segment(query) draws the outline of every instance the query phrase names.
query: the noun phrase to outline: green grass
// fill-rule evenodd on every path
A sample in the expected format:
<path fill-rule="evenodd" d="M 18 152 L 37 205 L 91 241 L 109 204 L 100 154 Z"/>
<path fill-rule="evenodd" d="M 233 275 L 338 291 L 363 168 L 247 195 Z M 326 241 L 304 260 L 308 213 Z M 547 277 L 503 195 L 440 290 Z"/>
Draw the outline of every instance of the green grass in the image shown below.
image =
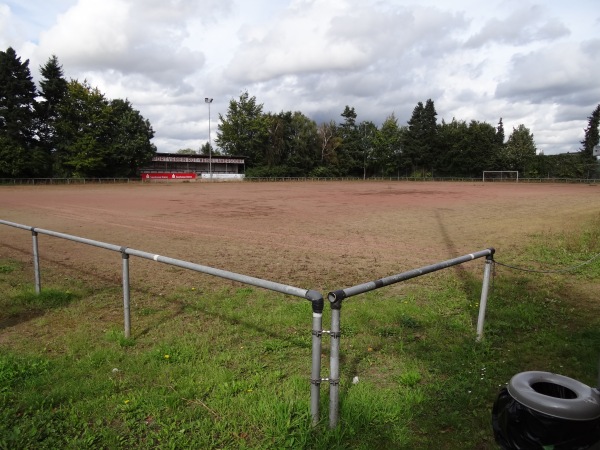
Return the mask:
<path fill-rule="evenodd" d="M 446 271 L 435 276 L 435 282 L 417 283 L 401 297 L 383 289 L 344 300 L 341 317 L 340 425 L 332 431 L 328 427 L 328 385 L 321 386 L 321 423 L 313 428 L 310 416 L 311 309 L 308 302 L 252 288 L 232 286 L 214 292 L 186 285 L 168 296 L 153 295 L 150 289 L 132 292 L 132 338 L 123 338 L 121 301 L 119 287 L 84 286 L 46 268 L 43 293 L 39 297 L 31 290 L 30 268 L 17 261 L 0 261 L 0 288 L 6 294 L 0 301 L 0 326 L 4 336 L 0 342 L 0 449 L 48 448 L 83 449 L 87 448 L 334 449 L 404 448 L 409 449 L 495 449 L 491 425 L 491 408 L 500 389 L 515 374 L 529 369 L 561 373 L 592 385 L 596 382 L 600 328 L 596 304 L 600 261 L 595 261 L 572 275 L 543 275 L 498 268 L 489 299 L 484 341 L 476 343 L 475 332 L 483 266 L 472 262 L 473 271 Z M 587 260 L 600 251 L 600 220 L 570 234 L 533 236 L 524 250 L 537 262 L 563 267 Z M 324 339 L 322 376 L 328 376 L 328 339 Z M 329 329 L 329 308 L 325 309 L 324 328 Z"/>

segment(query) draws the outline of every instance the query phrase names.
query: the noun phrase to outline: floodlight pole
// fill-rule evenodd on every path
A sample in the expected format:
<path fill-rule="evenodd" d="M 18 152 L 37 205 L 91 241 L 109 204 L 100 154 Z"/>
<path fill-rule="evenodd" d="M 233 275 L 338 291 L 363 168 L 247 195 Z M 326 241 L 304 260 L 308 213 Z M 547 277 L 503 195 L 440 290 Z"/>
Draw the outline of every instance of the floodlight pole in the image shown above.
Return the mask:
<path fill-rule="evenodd" d="M 212 181 L 212 156 L 211 135 L 211 123 L 210 110 L 210 106 L 213 101 L 213 98 L 210 98 L 206 97 L 204 102 L 208 104 L 209 122 L 209 137 L 208 141 L 209 149 L 209 180 Z"/>

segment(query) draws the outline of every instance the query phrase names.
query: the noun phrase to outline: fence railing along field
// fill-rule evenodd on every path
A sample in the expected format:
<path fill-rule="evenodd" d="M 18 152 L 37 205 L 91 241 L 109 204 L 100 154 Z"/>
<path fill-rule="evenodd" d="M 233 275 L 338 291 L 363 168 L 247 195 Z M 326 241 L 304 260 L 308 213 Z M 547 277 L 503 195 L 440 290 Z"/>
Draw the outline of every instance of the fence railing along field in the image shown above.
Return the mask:
<path fill-rule="evenodd" d="M 311 334 L 312 338 L 311 367 L 311 415 L 314 426 L 319 422 L 320 387 L 323 382 L 328 382 L 330 391 L 329 414 L 329 426 L 334 429 L 338 424 L 339 398 L 339 356 L 341 332 L 340 321 L 342 301 L 347 298 L 477 259 L 485 257 L 486 263 L 484 272 L 477 325 L 477 341 L 482 338 L 492 262 L 495 250 L 490 248 L 434 264 L 343 289 L 329 292 L 327 297 L 331 307 L 331 330 L 324 330 L 322 326 L 322 318 L 324 306 L 324 298 L 322 294 L 314 290 L 300 288 L 268 280 L 215 268 L 131 248 L 8 221 L 0 219 L 0 224 L 31 232 L 35 287 L 36 294 L 41 292 L 41 275 L 38 238 L 40 234 L 88 245 L 120 253 L 122 261 L 122 275 L 124 330 L 125 337 L 129 339 L 131 332 L 129 257 L 134 256 L 226 279 L 301 298 L 310 301 L 312 306 Z M 330 377 L 321 378 L 322 334 L 330 334 Z"/>
<path fill-rule="evenodd" d="M 392 176 L 388 177 L 371 177 L 367 178 L 357 177 L 247 177 L 243 179 L 212 180 L 208 179 L 184 180 L 152 180 L 151 184 L 168 183 L 191 183 L 224 182 L 230 183 L 241 182 L 337 182 L 343 181 L 364 182 L 467 182 L 475 183 L 484 182 L 483 177 L 429 177 Z M 137 178 L 0 178 L 0 186 L 5 185 L 68 185 L 97 184 L 140 183 L 148 183 L 148 181 L 143 181 Z M 600 184 L 600 178 L 519 178 L 518 181 L 510 179 L 486 179 L 484 183 L 523 183 Z"/>
<path fill-rule="evenodd" d="M 331 309 L 331 334 L 330 357 L 330 404 L 329 419 L 331 428 L 336 427 L 338 422 L 339 394 L 339 375 L 340 319 L 342 304 L 344 299 L 410 279 L 458 265 L 472 260 L 484 257 L 486 258 L 477 325 L 477 341 L 483 337 L 483 329 L 493 258 L 496 249 L 489 248 L 480 251 L 409 271 L 328 293 Z"/>
<path fill-rule="evenodd" d="M 245 177 L 244 181 L 253 182 L 291 182 L 314 181 L 336 181 L 379 182 L 384 181 L 391 182 L 395 181 L 402 182 L 484 182 L 483 177 L 429 177 L 392 176 L 388 177 L 371 177 L 367 178 L 357 177 Z M 504 183 L 573 183 L 600 184 L 600 178 L 583 178 L 579 179 L 569 178 L 519 178 L 518 180 L 508 179 L 486 179 L 485 182 Z"/>
<path fill-rule="evenodd" d="M 0 178 L 0 185 L 65 185 L 98 184 L 107 184 L 128 183 L 134 180 L 127 178 Z"/>
<path fill-rule="evenodd" d="M 32 233 L 35 286 L 38 295 L 41 291 L 41 277 L 38 246 L 38 235 L 40 234 L 68 240 L 120 253 L 122 257 L 122 273 L 124 322 L 124 333 L 126 338 L 130 337 L 131 324 L 130 303 L 129 256 L 134 256 L 223 278 L 308 300 L 312 303 L 312 366 L 311 375 L 312 379 L 321 379 L 321 352 L 322 318 L 324 303 L 323 296 L 317 291 L 300 288 L 271 281 L 201 265 L 181 260 L 117 245 L 44 229 L 2 220 L 0 220 L 1 224 L 29 231 Z M 320 385 L 313 383 L 311 389 L 311 415 L 315 424 L 319 421 Z"/>

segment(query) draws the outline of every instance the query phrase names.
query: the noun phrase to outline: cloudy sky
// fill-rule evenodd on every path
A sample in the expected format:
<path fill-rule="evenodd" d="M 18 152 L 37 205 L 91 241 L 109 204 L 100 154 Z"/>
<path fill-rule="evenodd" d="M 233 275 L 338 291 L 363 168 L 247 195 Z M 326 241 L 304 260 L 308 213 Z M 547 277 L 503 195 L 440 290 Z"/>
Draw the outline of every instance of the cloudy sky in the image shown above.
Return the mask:
<path fill-rule="evenodd" d="M 126 98 L 152 123 L 159 152 L 169 152 L 184 148 L 197 149 L 209 139 L 209 112 L 204 97 L 214 98 L 210 111 L 212 139 L 216 134 L 219 113 L 225 115 L 230 101 L 246 91 L 264 105 L 264 112 L 300 111 L 319 123 L 333 119 L 338 122 L 346 104 L 355 108 L 359 121 L 371 120 L 379 126 L 392 112 L 404 126 L 418 101 L 434 100 L 439 120 L 485 121 L 495 126 L 502 116 L 507 136 L 520 123 L 532 130 L 538 149 L 547 154 L 578 151 L 589 116 L 600 101 L 600 8 L 598 0 L 386 0 L 0 0 L 0 50 L 12 47 L 23 60 L 29 59 L 33 77 L 39 79 L 39 67 L 56 54 L 68 79 L 86 80 L 109 98 Z"/>

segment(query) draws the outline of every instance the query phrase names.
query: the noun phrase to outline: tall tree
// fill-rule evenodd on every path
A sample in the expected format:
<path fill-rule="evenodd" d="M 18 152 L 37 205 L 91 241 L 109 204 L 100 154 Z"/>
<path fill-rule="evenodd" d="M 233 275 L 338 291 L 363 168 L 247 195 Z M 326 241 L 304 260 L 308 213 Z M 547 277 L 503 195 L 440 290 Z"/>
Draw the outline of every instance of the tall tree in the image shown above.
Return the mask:
<path fill-rule="evenodd" d="M 533 134 L 530 131 L 525 125 L 521 124 L 516 128 L 514 128 L 507 141 L 504 151 L 503 163 L 506 170 L 517 170 L 521 172 L 526 176 L 537 176 L 538 174 L 533 173 L 533 166 L 537 152 Z"/>
<path fill-rule="evenodd" d="M 52 170 L 52 165 L 51 161 L 57 145 L 56 123 L 58 119 L 58 106 L 67 94 L 68 87 L 68 83 L 64 76 L 62 66 L 60 65 L 57 57 L 54 55 L 39 69 L 42 76 L 40 83 L 40 93 L 41 98 L 37 105 L 38 130 L 41 150 L 42 149 L 45 161 L 45 172 L 50 175 Z"/>
<path fill-rule="evenodd" d="M 114 99 L 109 102 L 108 107 L 109 134 L 107 138 L 107 146 L 105 154 L 106 176 L 114 176 L 127 177 L 136 175 L 139 167 L 150 162 L 157 151 L 155 146 L 151 141 L 154 136 L 154 132 L 149 121 L 142 116 L 139 111 L 135 110 L 128 100 Z"/>
<path fill-rule="evenodd" d="M 501 147 L 503 144 L 504 146 L 505 134 L 502 118 L 500 118 L 496 129 L 496 138 L 497 144 Z"/>
<path fill-rule="evenodd" d="M 408 130 L 405 137 L 404 150 L 412 165 L 414 172 L 427 171 L 433 168 L 436 157 L 436 150 L 438 146 L 436 111 L 433 100 L 428 99 L 424 106 L 422 102 L 418 102 L 408 123 Z"/>
<path fill-rule="evenodd" d="M 288 157 L 286 163 L 289 169 L 290 176 L 307 176 L 316 164 L 318 160 L 318 137 L 317 126 L 315 122 L 300 112 L 296 110 L 291 116 Z"/>
<path fill-rule="evenodd" d="M 262 113 L 263 105 L 258 104 L 254 96 L 250 97 L 247 91 L 242 93 L 237 101 L 234 99 L 230 100 L 228 111 L 225 117 L 219 114 L 219 122 L 216 142 L 226 155 L 248 156 L 247 168 L 264 164 L 264 150 L 269 140 L 268 123 L 266 116 Z"/>
<path fill-rule="evenodd" d="M 356 121 L 357 115 L 354 108 L 347 105 L 341 115 L 345 119 L 338 125 L 338 130 L 341 141 L 341 145 L 338 151 L 338 166 L 342 175 L 363 176 L 363 153 L 360 140 L 361 139 Z"/>
<path fill-rule="evenodd" d="M 56 124 L 57 139 L 55 157 L 55 174 L 64 177 L 90 177 L 101 176 L 106 168 L 106 157 L 108 146 L 108 138 L 110 131 L 108 102 L 104 95 L 96 88 L 92 88 L 87 82 L 81 83 L 76 80 L 71 80 L 68 84 L 67 94 L 58 107 L 59 119 Z"/>
<path fill-rule="evenodd" d="M 299 112 L 281 112 L 277 114 L 266 114 L 268 127 L 269 139 L 264 151 L 264 166 L 259 169 L 251 169 L 250 174 L 258 176 L 307 176 L 318 161 L 317 138 L 317 125 L 310 119 Z"/>
<path fill-rule="evenodd" d="M 402 137 L 405 130 L 399 126 L 398 121 L 393 113 L 387 117 L 375 135 L 373 143 L 373 165 L 381 176 L 390 175 L 397 175 L 401 170 L 404 174 L 404 168 L 402 162 Z"/>
<path fill-rule="evenodd" d="M 318 126 L 317 134 L 318 134 L 319 160 L 317 169 L 313 170 L 313 175 L 318 176 L 336 176 L 340 174 L 338 164 L 338 151 L 342 143 L 342 139 L 337 130 L 337 124 L 332 120 L 328 122 L 324 122 Z"/>
<path fill-rule="evenodd" d="M 125 100 L 117 99 L 109 101 L 97 88 L 93 88 L 88 84 L 73 80 L 68 83 L 67 96 L 59 103 L 56 127 L 57 138 L 56 142 L 55 173 L 60 176 L 90 177 L 123 176 L 135 175 L 139 166 L 149 161 L 156 152 L 156 147 L 150 142 L 154 134 L 149 122 Z"/>
<path fill-rule="evenodd" d="M 498 157 L 497 152 L 499 148 L 497 130 L 489 123 L 472 120 L 469 124 L 466 145 L 466 151 L 469 156 L 464 162 L 463 173 L 467 174 L 472 177 L 481 177 L 484 170 L 493 170 L 497 162 Z"/>
<path fill-rule="evenodd" d="M 580 153 L 585 173 L 582 175 L 589 177 L 593 175 L 598 169 L 598 163 L 595 156 L 593 156 L 593 151 L 594 147 L 600 144 L 600 136 L 599 132 L 600 120 L 600 104 L 599 104 L 588 118 L 588 125 L 585 131 L 585 137 L 581 142 L 582 146 Z"/>
<path fill-rule="evenodd" d="M 465 121 L 453 119 L 450 123 L 443 122 L 439 127 L 439 151 L 435 163 L 435 167 L 438 173 L 445 175 L 472 177 L 481 176 L 483 170 L 490 170 L 495 163 L 496 129 L 491 125 L 485 122 L 471 121 L 468 125 Z"/>
<path fill-rule="evenodd" d="M 358 126 L 360 149 L 363 161 L 363 174 L 362 172 L 363 179 L 377 171 L 377 167 L 375 162 L 374 155 L 375 139 L 378 131 L 376 125 L 370 121 L 363 121 Z"/>
<path fill-rule="evenodd" d="M 277 173 L 273 172 L 273 175 L 285 175 L 285 171 L 282 167 L 285 163 L 287 159 L 289 151 L 289 139 L 291 132 L 292 113 L 288 111 L 277 114 L 270 113 L 265 115 L 267 123 L 267 128 L 269 137 L 268 142 L 264 148 L 262 158 L 264 165 L 272 171 L 278 166 Z"/>
<path fill-rule="evenodd" d="M 22 62 L 13 48 L 9 47 L 5 52 L 0 51 L 0 176 L 16 177 L 33 175 L 37 173 L 36 157 L 34 153 L 37 147 L 37 142 L 35 134 L 35 111 L 37 91 L 29 69 L 29 60 Z"/>
<path fill-rule="evenodd" d="M 454 117 L 451 122 L 447 124 L 443 119 L 438 128 L 439 138 L 439 152 L 436 161 L 436 172 L 445 176 L 470 176 L 470 172 L 472 163 L 472 157 L 469 144 L 469 125 L 463 120 L 456 120 Z"/>

